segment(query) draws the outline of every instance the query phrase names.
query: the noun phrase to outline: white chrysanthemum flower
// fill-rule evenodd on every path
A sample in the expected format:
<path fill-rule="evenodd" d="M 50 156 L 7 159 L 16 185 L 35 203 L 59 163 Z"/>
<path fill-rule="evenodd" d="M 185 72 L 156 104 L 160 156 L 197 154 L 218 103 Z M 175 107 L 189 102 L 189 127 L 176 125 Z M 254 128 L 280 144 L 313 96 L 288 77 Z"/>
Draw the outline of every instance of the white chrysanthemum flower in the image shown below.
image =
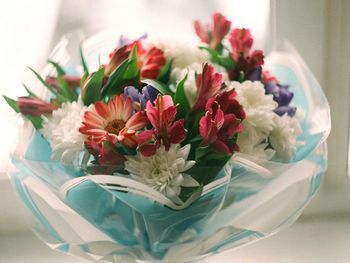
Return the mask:
<path fill-rule="evenodd" d="M 277 107 L 277 103 L 273 99 L 273 95 L 266 95 L 264 87 L 262 83 L 257 81 L 256 82 L 246 81 L 242 83 L 236 82 L 230 82 L 229 88 L 234 88 L 237 93 L 237 99 L 243 107 L 247 117 L 242 121 L 243 127 L 243 132 L 238 137 L 238 143 L 241 152 L 265 159 L 269 160 L 273 157 L 274 151 L 265 147 L 268 146 L 268 138 L 275 125 L 274 119 L 276 114 L 272 111 Z"/>
<path fill-rule="evenodd" d="M 187 73 L 187 78 L 184 84 L 184 88 L 187 99 L 191 107 L 193 106 L 197 99 L 197 94 L 196 77 L 195 79 L 196 72 L 199 73 L 202 71 L 202 64 L 198 63 L 193 63 L 184 68 L 174 67 L 172 70 L 171 75 L 170 77 L 173 82 L 178 82 L 182 80 L 186 75 Z"/>
<path fill-rule="evenodd" d="M 83 114 L 86 108 L 81 101 L 76 102 L 62 104 L 61 108 L 53 111 L 52 115 L 44 120 L 43 127 L 41 131 L 44 136 L 49 142 L 53 151 L 52 156 L 52 160 L 60 160 L 65 165 L 71 165 L 76 164 L 80 154 L 84 149 L 84 136 L 78 130 L 81 125 Z"/>
<path fill-rule="evenodd" d="M 234 88 L 237 93 L 237 98 L 241 104 L 246 108 L 244 109 L 252 110 L 257 109 L 263 111 L 272 111 L 276 108 L 278 104 L 273 99 L 273 95 L 266 95 L 264 85 L 259 81 L 245 81 L 241 83 L 234 81 L 230 83 L 229 88 Z"/>
<path fill-rule="evenodd" d="M 200 64 L 209 61 L 209 57 L 207 52 L 198 48 L 202 44 L 197 41 L 182 42 L 177 39 L 149 39 L 149 38 L 145 40 L 145 45 L 154 46 L 163 50 L 166 57 L 168 58 L 172 58 L 173 62 L 172 66 L 175 68 L 179 68 L 184 69 L 193 63 L 198 63 Z"/>
<path fill-rule="evenodd" d="M 190 150 L 190 145 L 188 144 L 181 148 L 179 144 L 169 146 L 171 147 L 166 151 L 164 146 L 161 146 L 157 151 L 155 155 L 148 157 L 143 156 L 139 151 L 135 156 L 126 156 L 127 160 L 125 163 L 125 168 L 130 174 L 132 178 L 147 185 L 160 192 L 175 202 L 181 202 L 179 195 L 181 191 L 181 187 L 196 187 L 200 184 L 189 175 L 185 173 L 188 170 L 195 164 L 195 160 L 187 161 Z"/>
<path fill-rule="evenodd" d="M 271 132 L 269 140 L 271 145 L 276 151 L 276 157 L 281 160 L 287 162 L 295 155 L 296 149 L 298 145 L 297 136 L 301 134 L 301 129 L 300 124 L 297 118 L 291 117 L 286 114 L 280 117 L 276 114 L 275 121 L 275 127 Z"/>

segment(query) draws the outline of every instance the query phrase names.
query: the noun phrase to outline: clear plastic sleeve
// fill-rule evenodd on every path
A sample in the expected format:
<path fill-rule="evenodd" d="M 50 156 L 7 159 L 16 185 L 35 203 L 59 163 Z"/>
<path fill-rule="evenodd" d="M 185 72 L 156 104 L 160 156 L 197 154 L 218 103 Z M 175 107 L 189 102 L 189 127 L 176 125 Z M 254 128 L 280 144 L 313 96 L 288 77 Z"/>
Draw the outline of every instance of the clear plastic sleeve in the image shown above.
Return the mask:
<path fill-rule="evenodd" d="M 9 172 L 17 192 L 37 219 L 34 231 L 53 249 L 85 258 L 95 262 L 196 262 L 212 254 L 266 237 L 292 224 L 298 217 L 319 188 L 322 178 L 327 167 L 327 154 L 326 139 L 330 131 L 330 117 L 329 106 L 320 86 L 297 53 L 290 45 L 285 43 L 270 53 L 266 60 L 267 67 L 283 83 L 289 84 L 295 95 L 293 103 L 305 113 L 301 123 L 302 133 L 298 139 L 300 143 L 294 159 L 289 163 L 283 163 L 259 160 L 249 156 L 240 156 L 246 161 L 241 163 L 240 158 L 234 158 L 218 173 L 216 184 L 202 194 L 196 201 L 186 208 L 178 210 L 126 189 L 105 187 L 103 176 L 81 180 L 75 180 L 78 170 L 65 167 L 61 164 L 50 159 L 51 151 L 49 144 L 28 122 L 23 122 L 20 128 L 20 137 L 16 151 L 12 155 L 12 168 Z M 60 58 L 66 68 L 75 71 L 75 67 L 66 48 L 69 43 L 67 39 L 58 46 L 53 54 L 54 59 Z M 85 51 L 87 55 L 95 50 L 87 50 L 85 45 Z"/>

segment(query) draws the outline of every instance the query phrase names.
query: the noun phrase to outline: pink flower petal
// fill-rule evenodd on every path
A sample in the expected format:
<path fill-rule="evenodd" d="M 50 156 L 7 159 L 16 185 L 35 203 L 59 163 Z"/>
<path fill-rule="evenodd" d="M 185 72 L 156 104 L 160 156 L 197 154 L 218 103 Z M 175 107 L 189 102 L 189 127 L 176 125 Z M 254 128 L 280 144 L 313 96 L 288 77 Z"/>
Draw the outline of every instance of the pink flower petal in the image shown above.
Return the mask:
<path fill-rule="evenodd" d="M 174 104 L 171 96 L 167 95 L 163 95 L 165 96 L 158 96 L 156 100 L 156 105 L 159 111 L 163 111 L 170 107 L 174 106 Z"/>
<path fill-rule="evenodd" d="M 214 48 L 219 44 L 228 33 L 230 29 L 231 22 L 227 20 L 225 16 L 224 16 L 220 13 L 215 13 L 213 16 L 213 31 L 212 29 L 213 42 Z"/>
<path fill-rule="evenodd" d="M 147 157 L 151 156 L 155 154 L 158 148 L 157 145 L 151 144 L 145 144 L 147 145 L 143 145 L 139 146 L 138 150 L 142 153 L 141 154 Z"/>
<path fill-rule="evenodd" d="M 147 101 L 146 106 L 146 113 L 149 120 L 153 127 L 157 127 L 159 123 L 159 112 L 155 109 L 150 101 Z"/>
<path fill-rule="evenodd" d="M 137 139 L 138 145 L 141 145 L 149 142 L 154 139 L 155 134 L 154 130 L 146 130 L 144 131 L 139 134 L 138 133 Z"/>
<path fill-rule="evenodd" d="M 160 112 L 160 117 L 161 115 L 160 122 L 160 127 L 156 127 L 160 129 L 165 129 L 171 125 L 175 119 L 176 117 L 177 110 L 175 106 L 171 106 L 166 109 Z"/>
<path fill-rule="evenodd" d="M 129 97 L 128 96 L 125 100 L 123 97 L 125 96 L 121 95 L 119 96 L 122 96 L 124 103 L 124 110 L 122 112 L 122 120 L 126 121 L 125 122 L 131 117 L 133 110 L 133 100 Z"/>
<path fill-rule="evenodd" d="M 194 20 L 194 28 L 197 35 L 200 39 L 201 41 L 205 43 L 209 43 L 209 31 L 208 26 L 203 25 L 200 21 L 196 20 L 195 22 Z"/>
<path fill-rule="evenodd" d="M 140 111 L 131 116 L 131 117 L 127 122 L 125 126 L 129 129 L 134 130 L 139 130 L 145 127 L 148 123 L 149 122 L 147 116 L 146 116 L 144 111 Z"/>
<path fill-rule="evenodd" d="M 184 120 L 182 119 L 175 121 L 173 125 L 168 129 L 168 133 L 169 141 L 171 144 L 178 144 L 184 141 L 186 137 L 186 131 L 184 128 Z"/>
<path fill-rule="evenodd" d="M 220 140 L 216 140 L 213 144 L 214 147 L 217 151 L 228 154 L 232 154 L 232 152 L 230 148 L 223 142 Z"/>
<path fill-rule="evenodd" d="M 218 129 L 217 128 L 213 120 L 212 119 L 212 113 L 211 115 L 208 111 L 205 116 L 204 116 L 200 119 L 199 126 L 200 134 L 203 139 L 201 146 L 205 146 L 209 145 L 214 142 L 217 138 Z"/>
<path fill-rule="evenodd" d="M 94 104 L 94 108 L 97 113 L 98 114 L 104 119 L 108 119 L 111 113 L 110 112 L 107 105 L 104 103 L 100 101 L 98 101 Z"/>

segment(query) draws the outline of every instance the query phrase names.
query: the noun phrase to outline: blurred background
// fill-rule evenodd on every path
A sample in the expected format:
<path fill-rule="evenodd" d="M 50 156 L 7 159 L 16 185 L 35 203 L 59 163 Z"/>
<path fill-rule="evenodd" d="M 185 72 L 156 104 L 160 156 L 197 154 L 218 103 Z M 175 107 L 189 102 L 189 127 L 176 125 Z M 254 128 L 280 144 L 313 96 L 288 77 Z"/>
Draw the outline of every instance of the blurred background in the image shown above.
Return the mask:
<path fill-rule="evenodd" d="M 154 36 L 172 35 L 185 36 L 193 34 L 191 25 L 194 19 L 209 20 L 213 11 L 220 11 L 232 20 L 235 27 L 242 25 L 252 27 L 257 46 L 269 50 L 276 37 L 289 39 L 299 52 L 324 89 L 331 107 L 333 129 L 328 141 L 329 153 L 329 168 L 319 194 L 311 203 L 297 222 L 290 228 L 272 237 L 248 246 L 213 257 L 207 262 L 350 262 L 350 179 L 348 175 L 350 76 L 350 0 L 280 0 L 276 1 L 258 0 L 179 0 L 175 1 L 159 0 L 76 0 L 72 1 L 64 0 L 16 0 L 10 1 L 0 0 L 0 93 L 13 97 L 24 94 L 21 81 L 30 81 L 31 75 L 26 69 L 28 65 L 36 69 L 42 68 L 50 51 L 63 35 L 69 32 L 78 31 L 85 37 L 104 29 L 112 29 L 122 32 L 128 31 L 132 37 L 147 31 Z M 14 115 L 1 98 L 0 103 L 1 142 L 0 155 L 0 263 L 27 262 L 51 262 L 84 263 L 85 261 L 62 255 L 44 246 L 29 230 L 30 216 L 15 194 L 5 173 L 7 159 L 9 151 L 16 140 L 15 134 L 16 128 L 13 121 Z M 271 7 L 273 11 L 272 19 L 269 13 Z"/>

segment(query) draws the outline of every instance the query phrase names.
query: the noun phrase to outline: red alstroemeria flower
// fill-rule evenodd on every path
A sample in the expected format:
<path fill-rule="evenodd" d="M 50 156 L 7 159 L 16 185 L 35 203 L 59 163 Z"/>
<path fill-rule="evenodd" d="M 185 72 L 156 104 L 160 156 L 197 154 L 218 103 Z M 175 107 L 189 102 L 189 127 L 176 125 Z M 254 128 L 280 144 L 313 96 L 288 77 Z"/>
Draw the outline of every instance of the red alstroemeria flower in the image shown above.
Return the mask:
<path fill-rule="evenodd" d="M 91 109 L 87 110 L 84 114 L 83 126 L 78 130 L 87 136 L 87 140 L 96 142 L 109 141 L 113 143 L 121 142 L 128 147 L 133 148 L 137 148 L 137 131 L 147 126 L 148 120 L 144 112 L 140 111 L 133 114 L 133 100 L 129 97 L 125 99 L 123 95 L 117 95 L 106 104 L 99 101 L 95 103 Z"/>
<path fill-rule="evenodd" d="M 200 134 L 203 139 L 200 146 L 205 146 L 212 145 L 217 151 L 229 154 L 239 150 L 238 145 L 233 142 L 234 135 L 238 132 L 242 131 L 242 126 L 241 121 L 246 117 L 242 107 L 236 99 L 235 100 L 236 94 L 234 90 L 224 92 L 221 94 L 209 99 L 206 105 L 206 114 L 200 120 L 199 126 Z"/>
<path fill-rule="evenodd" d="M 94 141 L 85 141 L 85 146 L 89 153 L 93 155 L 97 164 L 102 165 L 116 165 L 123 164 L 125 160 L 125 157 L 116 151 L 114 145 L 109 141 L 96 142 Z"/>
<path fill-rule="evenodd" d="M 217 95 L 221 87 L 223 79 L 222 75 L 216 72 L 215 73 L 215 68 L 213 66 L 206 63 L 203 67 L 202 73 L 197 75 L 196 79 L 197 93 L 198 95 L 196 103 L 192 106 L 192 111 L 196 111 L 200 110 L 204 108 L 207 101 L 210 98 Z"/>
<path fill-rule="evenodd" d="M 262 50 L 257 50 L 251 51 L 253 43 L 253 39 L 249 29 L 242 28 L 240 29 L 237 28 L 232 31 L 229 38 L 229 41 L 231 45 L 231 58 L 236 62 L 236 67 L 232 70 L 228 71 L 229 78 L 232 80 L 238 80 L 242 71 L 244 74 L 244 79 L 248 79 L 254 71 L 264 64 L 264 56 Z"/>
<path fill-rule="evenodd" d="M 57 106 L 54 105 L 38 98 L 35 98 L 27 96 L 22 96 L 24 97 L 18 97 L 18 99 L 17 104 L 21 113 L 25 115 L 37 116 L 41 116 L 43 114 L 51 114 L 53 110 L 57 109 Z"/>
<path fill-rule="evenodd" d="M 164 96 L 158 96 L 154 103 L 154 107 L 149 100 L 146 105 L 146 110 L 147 116 L 154 129 L 152 130 L 147 130 L 141 133 L 138 137 L 139 151 L 145 156 L 150 156 L 154 155 L 157 149 L 163 144 L 167 151 L 171 144 L 178 144 L 182 142 L 186 137 L 186 131 L 184 127 L 184 119 L 175 120 L 177 111 L 176 107 L 173 102 L 171 96 L 166 95 Z"/>
<path fill-rule="evenodd" d="M 209 25 L 201 23 L 199 20 L 195 20 L 193 26 L 194 24 L 194 28 L 197 35 L 202 42 L 209 44 L 210 40 L 210 34 Z"/>
<path fill-rule="evenodd" d="M 143 53 L 138 57 L 138 61 L 139 67 L 141 70 L 141 78 L 144 78 L 155 79 L 159 76 L 161 69 L 165 64 L 166 63 L 166 59 L 164 53 L 161 49 L 154 47 L 153 47 Z"/>
<path fill-rule="evenodd" d="M 164 53 L 161 49 L 154 47 L 149 48 L 151 49 L 145 49 L 142 45 L 141 40 L 137 40 L 127 45 L 120 48 L 115 49 L 110 55 L 110 62 L 106 67 L 105 72 L 106 76 L 113 72 L 115 68 L 116 68 L 126 59 L 130 56 L 132 50 L 136 45 L 137 51 L 137 62 L 138 66 L 141 71 L 141 78 L 146 78 L 155 79 L 158 77 L 162 67 L 166 64 L 166 59 Z"/>
<path fill-rule="evenodd" d="M 234 60 L 238 60 L 238 57 L 242 54 L 244 55 L 242 56 L 247 56 L 249 53 L 252 47 L 253 43 L 253 39 L 249 29 L 241 28 L 236 28 L 231 32 L 229 37 L 229 41 L 231 45 L 232 53 Z"/>
<path fill-rule="evenodd" d="M 222 41 L 229 31 L 230 30 L 231 22 L 224 16 L 220 13 L 215 13 L 212 18 L 213 20 L 213 24 L 211 29 L 209 25 L 203 24 L 197 20 L 194 23 L 195 32 L 202 42 L 209 44 L 210 48 L 215 48 L 219 47 Z"/>
<path fill-rule="evenodd" d="M 63 79 L 67 84 L 70 88 L 76 88 L 80 86 L 81 78 L 82 77 L 70 75 L 65 75 L 64 74 Z M 45 80 L 46 83 L 51 86 L 57 90 L 58 90 L 60 85 L 57 77 L 49 76 L 47 76 Z"/>
<path fill-rule="evenodd" d="M 225 16 L 224 16 L 220 13 L 215 13 L 213 16 L 213 28 L 212 32 L 213 42 L 212 46 L 216 47 L 221 43 L 223 39 L 228 33 L 230 29 L 231 23 L 229 20 L 227 20 Z"/>

